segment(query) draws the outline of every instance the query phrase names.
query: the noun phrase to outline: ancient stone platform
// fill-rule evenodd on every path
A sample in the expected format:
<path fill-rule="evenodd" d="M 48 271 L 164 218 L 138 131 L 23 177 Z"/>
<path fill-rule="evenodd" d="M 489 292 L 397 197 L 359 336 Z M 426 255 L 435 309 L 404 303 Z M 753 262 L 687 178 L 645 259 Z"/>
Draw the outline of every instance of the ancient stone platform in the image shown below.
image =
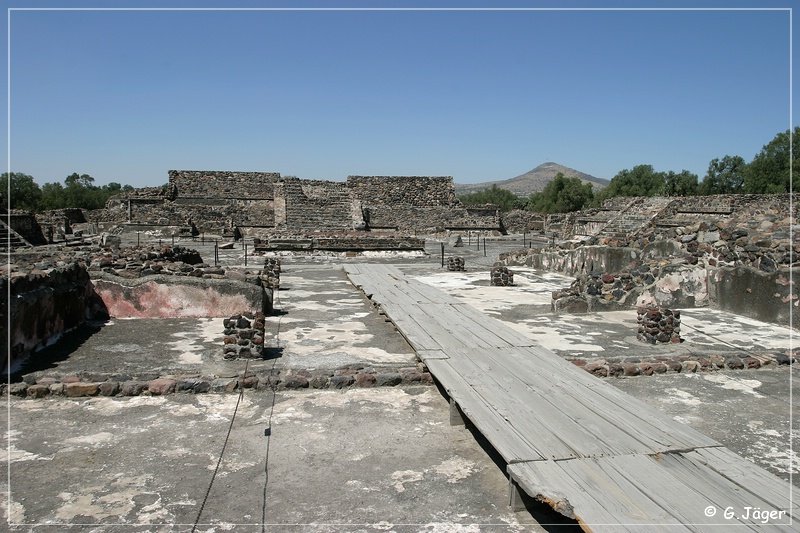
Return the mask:
<path fill-rule="evenodd" d="M 488 440 L 508 464 L 512 505 L 518 504 L 519 489 L 575 520 L 590 531 L 636 531 L 645 526 L 677 531 L 694 531 L 717 526 L 756 526 L 765 530 L 791 531 L 790 520 L 800 517 L 798 506 L 790 503 L 791 486 L 707 437 L 588 374 L 540 346 L 534 340 L 488 317 L 445 293 L 404 276 L 397 268 L 378 265 L 346 265 L 351 281 L 368 295 L 396 325 L 450 396 L 454 418 L 463 413 Z M 782 512 L 764 524 L 760 517 L 747 513 L 747 507 Z M 707 509 L 733 509 L 732 515 L 716 516 Z"/>

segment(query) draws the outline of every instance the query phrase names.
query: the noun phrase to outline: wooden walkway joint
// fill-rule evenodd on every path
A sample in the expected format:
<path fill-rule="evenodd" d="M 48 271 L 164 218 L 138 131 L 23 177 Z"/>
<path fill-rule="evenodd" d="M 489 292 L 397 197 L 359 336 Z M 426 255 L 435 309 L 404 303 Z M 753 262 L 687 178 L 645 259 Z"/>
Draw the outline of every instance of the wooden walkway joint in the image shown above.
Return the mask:
<path fill-rule="evenodd" d="M 345 265 L 350 281 L 367 295 L 395 325 L 451 398 L 450 424 L 459 424 L 465 416 L 506 461 L 509 480 L 509 504 L 516 510 L 522 505 L 519 490 L 573 519 L 587 531 L 639 531 L 643 529 L 663 531 L 722 531 L 732 527 L 763 531 L 796 531 L 791 524 L 800 517 L 799 506 L 791 501 L 791 485 L 728 450 L 719 443 L 622 392 L 538 345 L 535 340 L 486 315 L 448 294 L 406 276 L 394 266 L 374 264 Z M 775 518 L 763 523 L 762 516 L 747 511 L 757 508 L 764 512 L 774 511 Z"/>

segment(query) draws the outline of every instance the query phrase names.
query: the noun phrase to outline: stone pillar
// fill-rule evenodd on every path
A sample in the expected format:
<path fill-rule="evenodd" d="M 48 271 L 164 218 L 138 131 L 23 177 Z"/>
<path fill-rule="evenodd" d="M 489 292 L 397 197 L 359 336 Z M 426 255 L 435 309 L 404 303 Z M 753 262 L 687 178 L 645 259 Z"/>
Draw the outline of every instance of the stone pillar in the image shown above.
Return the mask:
<path fill-rule="evenodd" d="M 663 308 L 649 307 L 639 307 L 637 310 L 638 332 L 637 337 L 638 339 L 651 344 L 662 343 L 678 343 L 682 342 L 680 335 L 680 311 Z"/>
<path fill-rule="evenodd" d="M 236 315 L 224 320 L 223 355 L 224 359 L 247 358 L 262 358 L 265 330 L 265 318 L 263 313 L 257 312 Z"/>
<path fill-rule="evenodd" d="M 451 256 L 447 258 L 447 271 L 465 271 L 465 261 L 463 257 L 457 256 Z"/>
<path fill-rule="evenodd" d="M 272 257 L 265 258 L 264 266 L 260 275 L 260 277 L 264 286 L 276 290 L 278 289 L 280 284 L 281 263 L 280 258 Z"/>
<path fill-rule="evenodd" d="M 504 266 L 494 266 L 491 270 L 490 274 L 491 276 L 491 286 L 509 286 L 513 285 L 513 272 Z"/>

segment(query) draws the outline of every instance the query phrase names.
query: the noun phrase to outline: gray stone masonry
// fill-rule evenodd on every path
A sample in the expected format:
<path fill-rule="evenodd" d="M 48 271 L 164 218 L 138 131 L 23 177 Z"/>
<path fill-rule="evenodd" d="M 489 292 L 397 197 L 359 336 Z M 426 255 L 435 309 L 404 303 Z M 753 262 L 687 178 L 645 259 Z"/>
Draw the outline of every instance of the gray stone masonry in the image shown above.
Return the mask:
<path fill-rule="evenodd" d="M 223 342 L 223 359 L 250 358 L 262 358 L 265 339 L 265 315 L 260 312 L 249 312 L 235 315 L 223 320 L 224 333 Z"/>
<path fill-rule="evenodd" d="M 463 257 L 457 256 L 451 256 L 447 258 L 447 271 L 466 271 L 465 265 L 465 261 Z"/>
<path fill-rule="evenodd" d="M 260 277 L 264 286 L 276 290 L 279 288 L 280 284 L 281 264 L 281 259 L 274 257 L 265 257 L 264 265 Z"/>
<path fill-rule="evenodd" d="M 280 179 L 280 173 L 274 172 L 252 172 L 210 171 L 169 170 L 169 184 L 177 189 L 178 198 L 232 198 L 273 199 L 273 184 Z"/>
<path fill-rule="evenodd" d="M 513 272 L 504 266 L 494 266 L 491 270 L 490 274 L 491 284 L 493 286 L 511 286 L 514 284 L 513 277 Z"/>
<path fill-rule="evenodd" d="M 680 311 L 675 311 L 668 309 L 638 307 L 637 312 L 638 331 L 637 336 L 638 339 L 651 344 L 664 343 L 680 343 Z"/>

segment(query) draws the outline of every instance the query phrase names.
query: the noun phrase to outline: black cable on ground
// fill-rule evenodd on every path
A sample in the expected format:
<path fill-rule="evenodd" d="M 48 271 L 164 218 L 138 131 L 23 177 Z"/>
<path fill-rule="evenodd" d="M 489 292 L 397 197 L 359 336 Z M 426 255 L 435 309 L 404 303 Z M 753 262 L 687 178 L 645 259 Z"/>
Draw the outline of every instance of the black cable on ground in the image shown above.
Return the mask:
<path fill-rule="evenodd" d="M 209 484 L 191 531 L 194 533 L 199 523 L 205 506 L 207 502 L 225 452 L 236 416 L 238 412 L 238 408 L 242 400 L 244 388 L 240 386 L 239 393 L 234 411 L 225 437 L 224 442 Z M 249 364 L 249 360 L 245 360 L 245 377 L 246 375 Z"/>
<path fill-rule="evenodd" d="M 277 356 L 273 361 L 270 373 L 270 388 L 272 392 L 272 397 L 270 411 L 268 418 L 267 427 L 270 433 L 266 435 L 267 440 L 265 449 L 264 472 L 265 477 L 264 481 L 262 497 L 262 505 L 261 528 L 262 533 L 266 533 L 266 514 L 267 492 L 269 476 L 268 466 L 269 462 L 269 454 L 271 439 L 272 420 L 276 398 L 276 386 L 272 379 L 277 360 Z M 275 342 L 276 348 L 280 348 L 280 332 L 282 313 L 278 318 L 275 337 Z M 280 305 L 279 289 L 275 291 L 278 305 Z"/>

